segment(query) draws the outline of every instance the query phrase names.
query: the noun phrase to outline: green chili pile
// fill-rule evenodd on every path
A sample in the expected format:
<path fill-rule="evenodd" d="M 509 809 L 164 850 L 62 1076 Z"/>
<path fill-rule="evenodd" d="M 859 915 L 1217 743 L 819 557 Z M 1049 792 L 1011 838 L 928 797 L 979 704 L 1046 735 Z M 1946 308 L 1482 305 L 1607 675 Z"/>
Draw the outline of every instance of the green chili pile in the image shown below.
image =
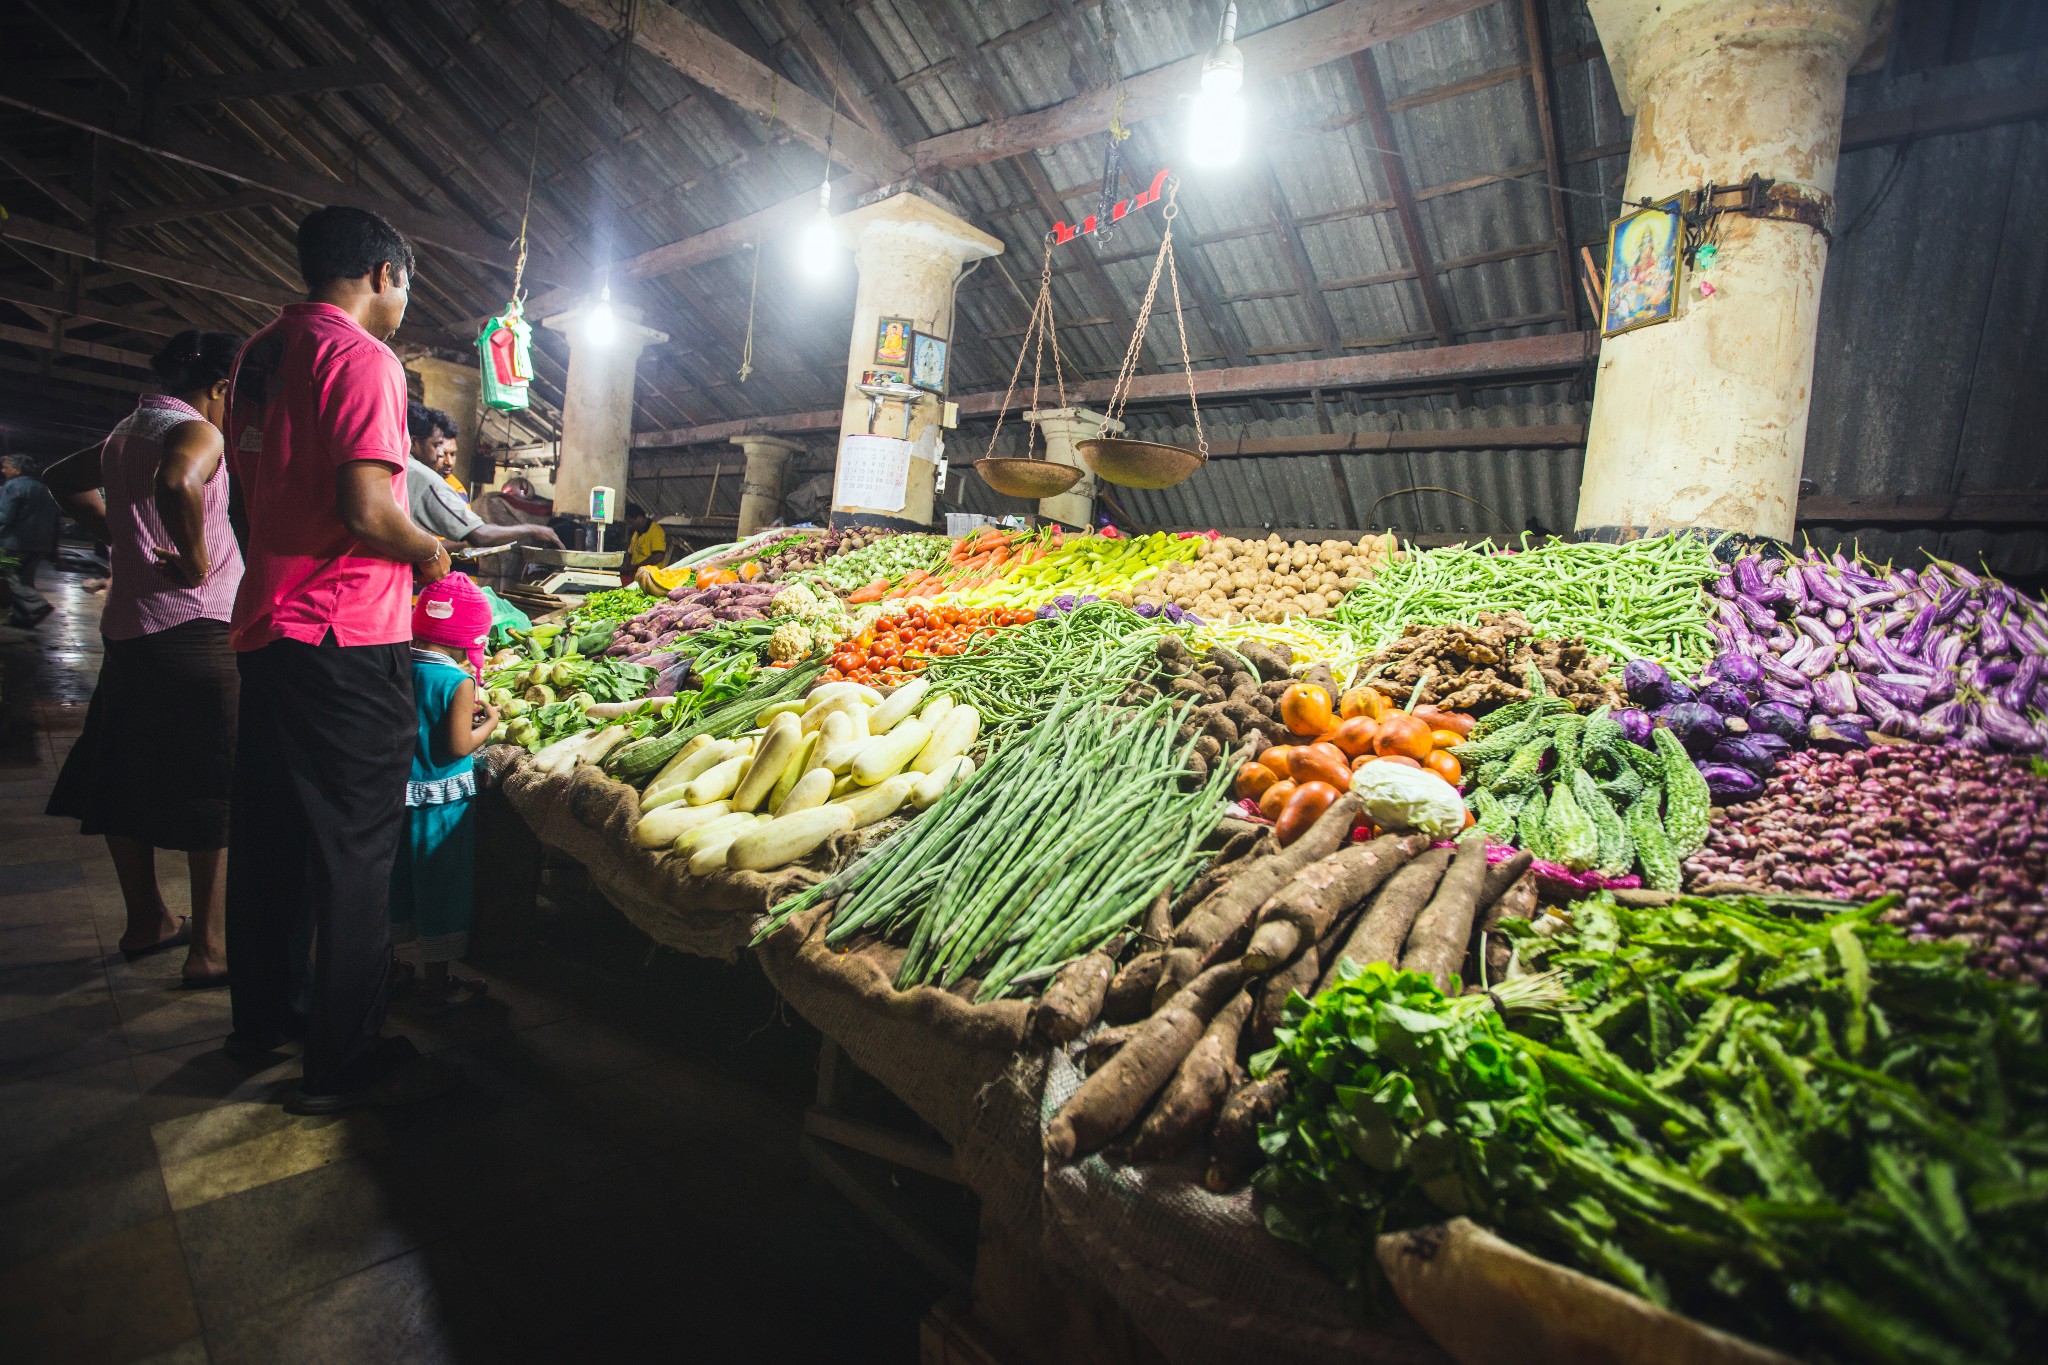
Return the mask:
<path fill-rule="evenodd" d="M 1603 897 L 1574 906 L 1571 928 L 1546 939 L 1524 921 L 1505 922 L 1555 1001 L 1549 1013 L 1499 1015 L 1486 995 L 1444 999 L 1424 976 L 1368 967 L 1309 1002 L 1295 996 L 1274 1050 L 1253 1060 L 1254 1072 L 1285 1066 L 1296 1092 L 1261 1138 L 1272 1163 L 1258 1176 L 1273 1231 L 1304 1244 L 1361 1292 L 1374 1288 L 1376 1234 L 1465 1213 L 1520 1243 L 1700 1319 L 1809 1358 L 1942 1365 L 2027 1359 L 2048 1329 L 2048 1068 L 2042 992 L 1969 969 L 1958 945 L 1913 942 L 1879 919 L 1889 900 L 1808 920 L 1753 901 L 1684 900 L 1655 911 L 1628 910 Z"/>
<path fill-rule="evenodd" d="M 1582 637 L 1590 648 L 1618 660 L 1653 659 L 1682 677 L 1693 677 L 1712 657 L 1716 646 L 1702 592 L 1717 572 L 1709 543 L 1694 535 L 1648 537 L 1623 544 L 1553 543 L 1514 552 L 1458 547 L 1409 554 L 1381 565 L 1375 575 L 1351 590 L 1321 625 L 1343 632 L 1360 655 L 1372 654 L 1398 639 L 1408 627 L 1473 623 L 1482 612 L 1519 612 L 1542 638 Z"/>
<path fill-rule="evenodd" d="M 1026 741 L 1010 746 L 916 820 L 843 871 L 773 908 L 757 944 L 795 914 L 836 897 L 827 943 L 839 943 L 869 933 L 907 946 L 895 985 L 950 985 L 978 976 L 978 1002 L 1017 993 L 1127 929 L 1161 891 L 1182 891 L 1205 860 L 1197 850 L 1219 817 L 1231 769 L 1219 766 L 1204 788 L 1184 794 L 1174 786 L 1192 746 L 1177 739 L 1178 712 L 1163 699 L 1139 711 L 1117 710 L 1072 697 L 1057 703 Z"/>

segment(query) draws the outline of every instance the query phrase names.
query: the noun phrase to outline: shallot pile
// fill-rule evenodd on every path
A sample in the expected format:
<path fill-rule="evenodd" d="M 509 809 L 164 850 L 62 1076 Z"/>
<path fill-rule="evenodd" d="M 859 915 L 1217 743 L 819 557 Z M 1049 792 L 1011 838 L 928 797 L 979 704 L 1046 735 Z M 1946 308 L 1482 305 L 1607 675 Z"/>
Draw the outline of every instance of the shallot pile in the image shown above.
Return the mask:
<path fill-rule="evenodd" d="M 1699 889 L 1730 882 L 1855 900 L 1901 892 L 1906 899 L 1885 916 L 1915 939 L 1950 938 L 1973 944 L 1972 962 L 2008 979 L 2026 977 L 2048 985 L 2048 909 L 2043 906 L 2043 885 L 2048 882 L 2048 779 L 2035 775 L 2026 759 L 1905 743 L 1833 755 L 1810 750 L 1789 757 L 1758 799 L 1716 811 L 1705 847 L 1684 865 L 1686 884 Z"/>
<path fill-rule="evenodd" d="M 1811 550 L 1801 559 L 1744 555 L 1711 584 L 1719 620 L 1715 631 L 1723 650 L 1755 659 L 1764 698 L 1822 718 L 1828 728 L 1858 744 L 1868 730 L 1980 751 L 2039 752 L 2048 748 L 2048 724 L 2039 715 L 2048 705 L 2048 610 L 1998 580 L 1938 560 L 1922 571 L 1882 569 L 1838 554 L 1828 559 Z"/>

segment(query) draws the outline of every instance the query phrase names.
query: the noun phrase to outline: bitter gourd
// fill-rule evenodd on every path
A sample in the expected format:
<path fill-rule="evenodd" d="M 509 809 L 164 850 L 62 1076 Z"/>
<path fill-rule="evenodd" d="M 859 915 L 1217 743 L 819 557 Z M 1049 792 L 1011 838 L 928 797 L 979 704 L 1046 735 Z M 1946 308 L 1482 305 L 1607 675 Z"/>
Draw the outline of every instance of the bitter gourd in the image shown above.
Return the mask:
<path fill-rule="evenodd" d="M 1547 801 L 1542 789 L 1538 788 L 1526 793 L 1525 802 L 1517 816 L 1517 843 L 1536 858 L 1550 861 L 1550 848 L 1545 830 Z"/>
<path fill-rule="evenodd" d="M 1677 737 L 1667 729 L 1659 728 L 1653 732 L 1653 740 L 1663 761 L 1666 806 L 1665 827 L 1670 836 L 1673 851 L 1681 862 L 1704 846 L 1711 815 L 1711 792 Z"/>
<path fill-rule="evenodd" d="M 1681 888 L 1681 862 L 1674 850 L 1659 813 L 1660 793 L 1652 786 L 1627 811 L 1626 823 L 1646 885 L 1656 890 L 1677 893 Z"/>
<path fill-rule="evenodd" d="M 1492 789 L 1499 793 L 1530 790 L 1539 783 L 1542 760 L 1551 747 L 1548 736 L 1539 736 L 1525 743 L 1517 752 Z"/>
<path fill-rule="evenodd" d="M 1595 867 L 1603 876 L 1616 877 L 1627 875 L 1635 861 L 1634 846 L 1621 816 L 1588 773 L 1581 769 L 1573 769 L 1570 778 L 1573 794 L 1582 811 L 1589 816 L 1595 829 L 1598 851 Z"/>
<path fill-rule="evenodd" d="M 1597 833 L 1591 819 L 1581 808 L 1568 781 L 1560 781 L 1550 792 L 1545 823 L 1546 840 L 1553 854 L 1553 860 L 1574 871 L 1587 871 L 1597 863 L 1600 851 Z"/>

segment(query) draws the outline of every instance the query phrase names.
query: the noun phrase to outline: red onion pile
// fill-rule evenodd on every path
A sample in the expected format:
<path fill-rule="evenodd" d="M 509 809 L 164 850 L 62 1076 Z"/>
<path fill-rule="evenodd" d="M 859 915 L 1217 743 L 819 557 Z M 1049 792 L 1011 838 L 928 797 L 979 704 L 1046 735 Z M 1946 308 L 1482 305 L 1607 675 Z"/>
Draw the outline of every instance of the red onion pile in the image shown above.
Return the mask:
<path fill-rule="evenodd" d="M 2048 985 L 2048 907 L 2043 906 L 2043 885 L 2048 882 L 2048 780 L 2035 776 L 2026 759 L 1907 743 L 1837 754 L 1808 751 L 1790 755 L 1756 800 L 1716 810 L 1705 847 L 1684 866 L 1689 888 L 1736 882 L 1861 901 L 1897 891 L 1906 899 L 1885 916 L 1915 939 L 1948 938 L 1974 944 L 1973 963 L 2006 978 L 2028 977 Z"/>

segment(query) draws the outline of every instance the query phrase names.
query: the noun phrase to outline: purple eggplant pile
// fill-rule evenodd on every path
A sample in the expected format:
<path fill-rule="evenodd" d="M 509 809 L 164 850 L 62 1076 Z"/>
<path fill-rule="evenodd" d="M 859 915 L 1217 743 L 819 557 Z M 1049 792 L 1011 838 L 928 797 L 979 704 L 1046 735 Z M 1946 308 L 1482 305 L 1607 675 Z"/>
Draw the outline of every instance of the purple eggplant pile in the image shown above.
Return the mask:
<path fill-rule="evenodd" d="M 1864 747 L 1870 732 L 1987 752 L 2036 753 L 2048 748 L 2048 676 L 2048 610 L 1998 580 L 1937 560 L 1923 570 L 1892 570 L 1811 551 L 1797 560 L 1751 555 L 1739 559 L 1712 584 L 1721 652 L 1700 690 L 1727 699 L 1712 683 L 1730 683 L 1752 699 L 1748 727 L 1779 733 L 1794 744 L 1836 751 Z M 1760 726 L 1757 702 L 1768 708 Z"/>

